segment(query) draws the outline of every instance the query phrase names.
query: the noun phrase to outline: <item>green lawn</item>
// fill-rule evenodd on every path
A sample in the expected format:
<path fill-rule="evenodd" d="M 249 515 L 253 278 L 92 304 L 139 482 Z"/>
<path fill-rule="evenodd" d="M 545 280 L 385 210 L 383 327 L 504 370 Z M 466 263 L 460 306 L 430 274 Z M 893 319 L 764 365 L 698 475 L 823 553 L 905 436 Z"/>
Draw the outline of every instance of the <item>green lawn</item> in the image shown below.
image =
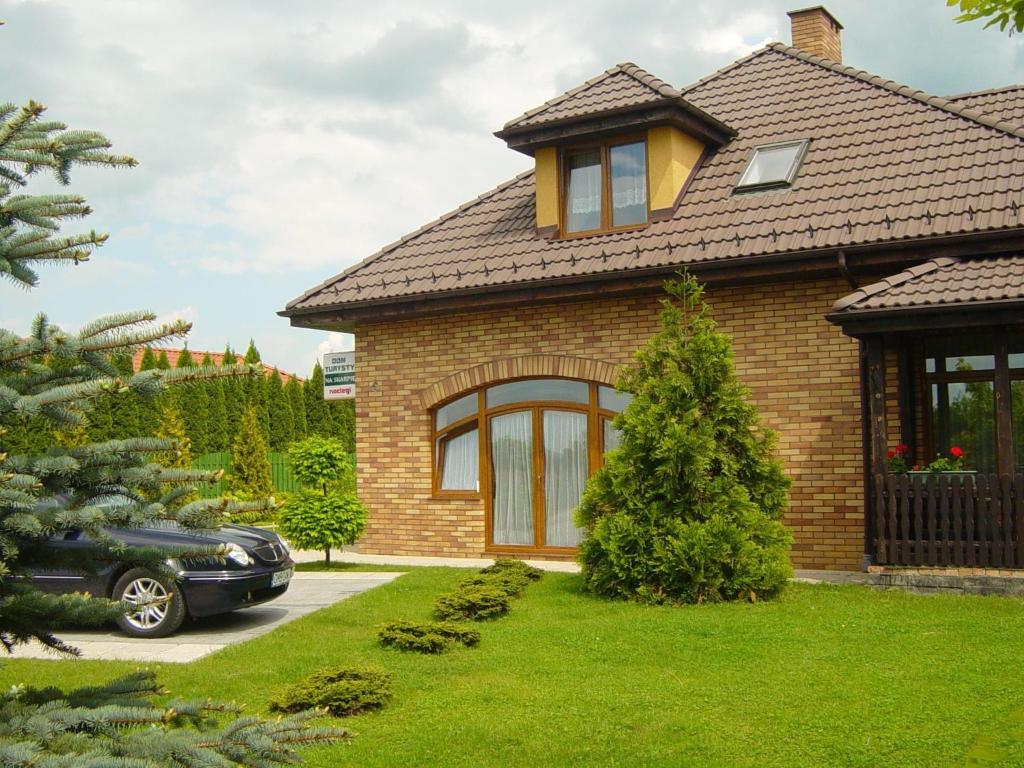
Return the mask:
<path fill-rule="evenodd" d="M 1004 759 L 979 765 L 1024 765 L 1024 744 L 1005 735 L 1023 730 L 1024 698 L 1024 602 L 1005 598 L 924 597 L 852 587 L 798 585 L 774 603 L 660 609 L 600 601 L 581 593 L 579 576 L 551 573 L 529 589 L 507 618 L 483 625 L 481 647 L 430 658 L 382 650 L 374 642 L 373 626 L 389 619 L 428 617 L 431 598 L 465 575 L 464 571 L 425 567 L 389 584 L 192 664 L 162 666 L 159 678 L 178 696 L 208 696 L 245 702 L 249 711 L 263 711 L 270 690 L 326 664 L 374 662 L 393 671 L 395 699 L 386 710 L 345 721 L 359 735 L 354 741 L 306 752 L 308 763 L 317 766 L 923 766 L 962 766 L 978 745 L 995 745 Z M 0 667 L 0 686 L 21 682 L 62 685 L 99 681 L 137 668 L 137 663 L 14 660 Z"/>

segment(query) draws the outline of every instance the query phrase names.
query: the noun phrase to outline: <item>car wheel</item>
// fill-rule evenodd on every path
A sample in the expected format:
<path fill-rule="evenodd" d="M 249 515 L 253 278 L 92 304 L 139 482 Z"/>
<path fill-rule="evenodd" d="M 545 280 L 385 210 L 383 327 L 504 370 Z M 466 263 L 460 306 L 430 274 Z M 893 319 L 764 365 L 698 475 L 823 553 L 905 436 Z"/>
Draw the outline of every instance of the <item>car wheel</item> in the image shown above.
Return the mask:
<path fill-rule="evenodd" d="M 124 573 L 115 584 L 112 595 L 113 599 L 140 606 L 138 610 L 130 611 L 118 618 L 117 622 L 121 629 L 130 636 L 144 638 L 157 638 L 167 636 L 178 630 L 185 618 L 186 610 L 183 595 L 177 584 L 163 577 L 158 577 L 147 569 L 137 568 Z"/>

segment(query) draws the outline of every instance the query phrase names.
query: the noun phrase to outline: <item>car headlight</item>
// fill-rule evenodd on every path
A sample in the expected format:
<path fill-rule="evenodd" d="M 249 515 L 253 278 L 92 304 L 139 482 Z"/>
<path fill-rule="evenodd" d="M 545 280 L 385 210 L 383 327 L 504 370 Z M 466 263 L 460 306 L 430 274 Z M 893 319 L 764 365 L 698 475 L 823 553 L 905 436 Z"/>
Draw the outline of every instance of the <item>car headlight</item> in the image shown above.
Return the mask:
<path fill-rule="evenodd" d="M 229 543 L 226 547 L 226 558 L 243 567 L 252 565 L 254 561 L 247 551 L 237 544 L 233 543 Z"/>
<path fill-rule="evenodd" d="M 287 543 L 279 534 L 274 534 L 277 535 L 278 541 L 285 555 L 290 555 L 290 549 Z"/>

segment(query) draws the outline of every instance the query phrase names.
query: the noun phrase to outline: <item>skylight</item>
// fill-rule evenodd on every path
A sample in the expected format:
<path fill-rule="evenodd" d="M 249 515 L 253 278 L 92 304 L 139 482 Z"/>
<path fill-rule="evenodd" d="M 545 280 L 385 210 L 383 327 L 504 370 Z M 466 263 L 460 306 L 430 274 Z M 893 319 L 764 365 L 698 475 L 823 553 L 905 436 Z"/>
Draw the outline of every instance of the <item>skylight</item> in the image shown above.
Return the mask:
<path fill-rule="evenodd" d="M 793 182 L 808 145 L 808 140 L 798 140 L 760 146 L 756 147 L 736 187 L 736 191 L 751 191 L 789 187 Z"/>

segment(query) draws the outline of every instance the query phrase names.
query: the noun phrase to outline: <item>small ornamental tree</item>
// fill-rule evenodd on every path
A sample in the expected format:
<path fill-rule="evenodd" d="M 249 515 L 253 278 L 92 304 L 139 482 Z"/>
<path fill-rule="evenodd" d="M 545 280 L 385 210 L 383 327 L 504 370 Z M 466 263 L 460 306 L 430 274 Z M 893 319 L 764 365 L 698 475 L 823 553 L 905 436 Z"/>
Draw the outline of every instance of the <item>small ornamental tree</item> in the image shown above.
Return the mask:
<path fill-rule="evenodd" d="M 774 453 L 774 434 L 762 427 L 746 387 L 736 378 L 730 338 L 716 329 L 697 281 L 689 275 L 665 285 L 670 298 L 662 300 L 661 329 L 635 356 L 636 366 L 623 371 L 619 387 L 635 396 L 614 423 L 621 436 L 620 447 L 606 455 L 604 467 L 591 477 L 577 512 L 577 523 L 586 530 L 578 554 L 586 587 L 599 594 L 648 602 L 702 602 L 771 596 L 781 590 L 792 573 L 787 554 L 791 536 L 780 520 L 787 502 L 789 481 Z"/>
<path fill-rule="evenodd" d="M 256 410 L 251 404 L 244 409 L 241 423 L 232 446 L 232 464 L 228 482 L 229 493 L 236 498 L 244 500 L 269 497 L 273 490 L 271 472 L 267 454 L 269 449 L 259 424 Z"/>
<path fill-rule="evenodd" d="M 288 501 L 280 512 L 279 521 L 281 533 L 295 546 L 301 549 L 324 549 L 326 563 L 330 563 L 330 548 L 353 544 L 362 533 L 366 523 L 366 511 L 355 494 L 355 468 L 352 456 L 337 439 L 314 436 L 293 444 L 289 450 L 292 470 L 301 487 L 300 491 Z"/>

